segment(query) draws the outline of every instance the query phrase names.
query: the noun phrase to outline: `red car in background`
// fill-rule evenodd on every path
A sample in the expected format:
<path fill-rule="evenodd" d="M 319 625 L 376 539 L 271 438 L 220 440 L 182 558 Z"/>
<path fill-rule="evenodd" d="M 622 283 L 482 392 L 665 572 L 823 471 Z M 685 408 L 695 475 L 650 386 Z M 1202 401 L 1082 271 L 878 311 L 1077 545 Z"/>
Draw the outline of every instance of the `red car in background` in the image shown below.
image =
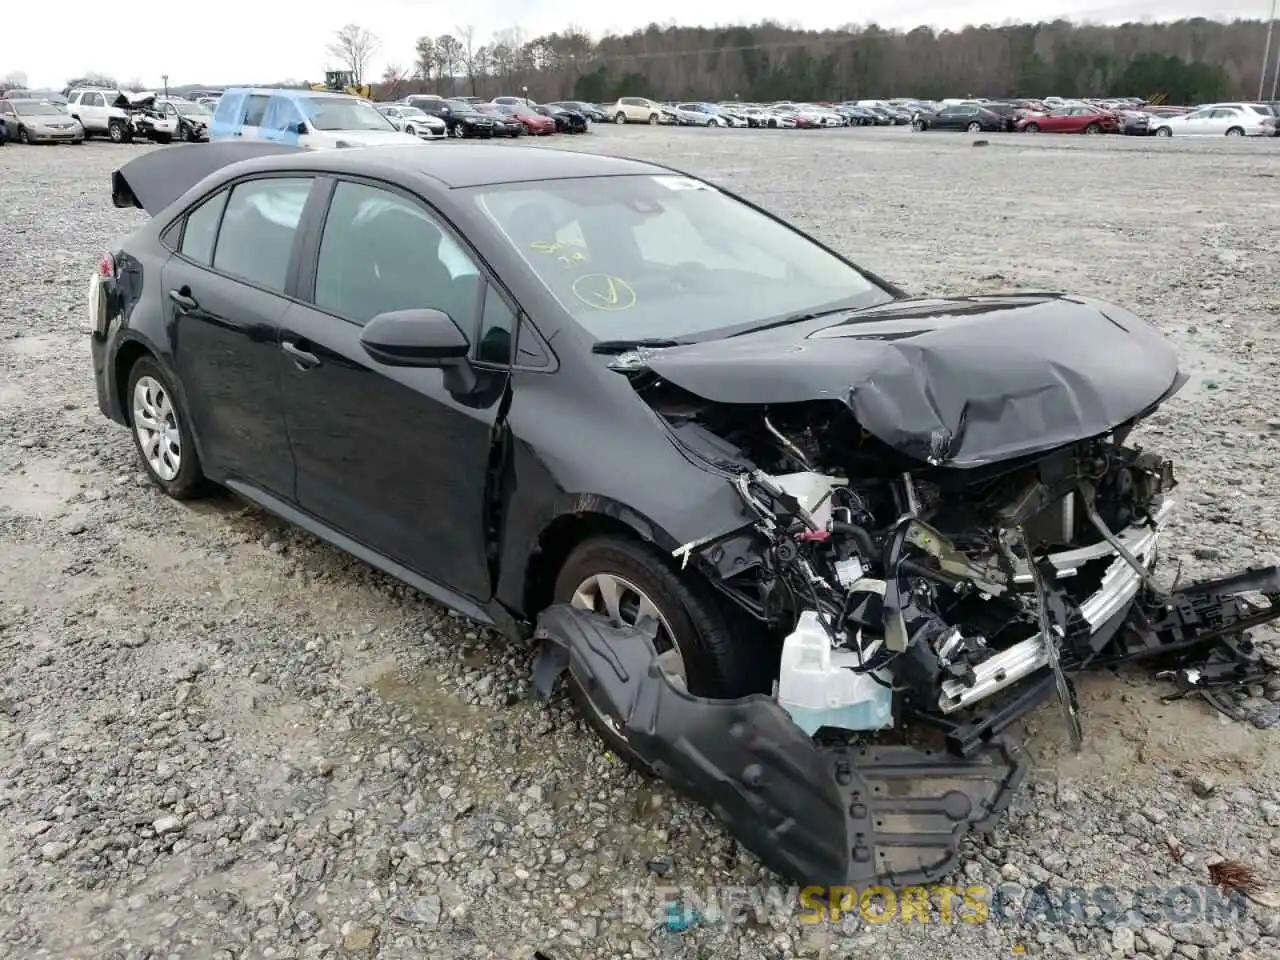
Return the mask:
<path fill-rule="evenodd" d="M 502 112 L 517 119 L 522 123 L 529 134 L 537 135 L 554 134 L 556 130 L 556 123 L 553 118 L 540 114 L 530 107 L 520 104 L 513 105 L 503 104 L 495 104 Z"/>
<path fill-rule="evenodd" d="M 1017 132 L 1038 133 L 1081 133 L 1086 134 L 1115 133 L 1119 129 L 1120 119 L 1117 113 L 1086 105 L 1066 105 L 1041 113 L 1027 114 L 1014 125 Z"/>

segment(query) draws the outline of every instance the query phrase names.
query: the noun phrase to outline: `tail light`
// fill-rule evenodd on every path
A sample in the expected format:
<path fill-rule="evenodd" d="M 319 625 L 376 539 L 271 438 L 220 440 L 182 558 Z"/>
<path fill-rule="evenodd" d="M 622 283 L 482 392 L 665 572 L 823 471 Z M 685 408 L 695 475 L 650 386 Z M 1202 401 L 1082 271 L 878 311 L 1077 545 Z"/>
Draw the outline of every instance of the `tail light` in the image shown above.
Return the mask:
<path fill-rule="evenodd" d="M 113 255 L 108 252 L 103 254 L 97 269 L 98 276 L 103 279 L 114 279 L 115 275 L 115 261 Z"/>

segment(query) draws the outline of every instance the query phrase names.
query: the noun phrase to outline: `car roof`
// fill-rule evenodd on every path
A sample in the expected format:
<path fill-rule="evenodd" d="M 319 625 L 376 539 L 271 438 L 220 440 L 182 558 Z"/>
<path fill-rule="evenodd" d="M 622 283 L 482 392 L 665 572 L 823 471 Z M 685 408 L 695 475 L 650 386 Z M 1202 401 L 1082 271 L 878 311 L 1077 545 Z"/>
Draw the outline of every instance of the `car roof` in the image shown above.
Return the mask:
<path fill-rule="evenodd" d="M 406 175 L 428 177 L 451 189 L 487 185 L 547 180 L 672 173 L 668 168 L 632 159 L 533 147 L 510 146 L 502 149 L 468 144 L 454 144 L 442 150 L 418 144 L 297 152 L 253 159 L 237 165 L 238 170 L 312 169 L 357 175 L 381 174 L 392 179 Z"/>
<path fill-rule="evenodd" d="M 232 93 L 295 99 L 317 97 L 331 97 L 358 100 L 365 99 L 341 91 L 286 88 L 258 88 L 229 88 L 223 92 L 222 97 Z"/>

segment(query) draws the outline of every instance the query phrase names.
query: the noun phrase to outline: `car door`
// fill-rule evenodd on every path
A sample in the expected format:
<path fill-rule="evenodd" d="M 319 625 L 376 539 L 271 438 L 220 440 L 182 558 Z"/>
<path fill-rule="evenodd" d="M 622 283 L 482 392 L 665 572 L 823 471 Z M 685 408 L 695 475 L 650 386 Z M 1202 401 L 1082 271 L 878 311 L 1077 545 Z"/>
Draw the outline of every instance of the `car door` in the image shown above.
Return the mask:
<path fill-rule="evenodd" d="M 78 105 L 78 115 L 82 125 L 86 130 L 96 133 L 106 132 L 108 127 L 107 118 L 107 104 L 104 95 L 97 91 L 88 91 L 83 94 Z"/>
<path fill-rule="evenodd" d="M 302 135 L 299 134 L 299 124 L 303 122 L 303 117 L 294 99 L 284 96 L 274 95 L 269 98 L 257 128 L 257 138 L 267 141 L 295 146 L 300 144 Z M 253 110 L 252 101 L 248 109 Z"/>
<path fill-rule="evenodd" d="M 282 498 L 293 496 L 294 463 L 286 432 L 279 377 L 279 324 L 290 304 L 284 294 L 296 269 L 298 225 L 314 179 L 308 176 L 282 175 L 244 180 L 215 194 L 187 213 L 175 254 L 163 268 L 163 285 L 175 370 L 184 392 L 208 470 L 214 475 L 246 481 Z"/>
<path fill-rule="evenodd" d="M 500 403 L 510 372 L 498 366 L 468 366 L 472 382 L 459 384 L 456 371 L 381 365 L 365 352 L 359 340 L 363 326 L 377 314 L 395 310 L 432 308 L 445 311 L 476 346 L 479 318 L 501 312 L 506 303 L 483 276 L 469 250 L 422 200 L 380 185 L 338 179 L 308 262 L 315 268 L 300 280 L 299 298 L 309 302 L 291 306 L 282 325 L 280 362 L 286 421 L 297 467 L 296 501 L 306 511 L 352 539 L 448 589 L 483 603 L 492 594 L 486 541 L 486 478 Z"/>
<path fill-rule="evenodd" d="M 1227 129 L 1234 127 L 1244 127 L 1241 111 L 1235 108 L 1224 108 L 1220 107 L 1212 110 L 1204 124 L 1204 132 L 1208 135 L 1225 135 Z"/>
<path fill-rule="evenodd" d="M 252 93 L 247 97 L 244 116 L 239 135 L 248 140 L 259 140 L 266 139 L 266 132 L 263 128 L 263 123 L 267 107 L 271 99 L 271 95 Z"/>
<path fill-rule="evenodd" d="M 936 115 L 934 126 L 940 130 L 955 130 L 960 128 L 964 120 L 964 108 L 952 105 L 944 108 Z"/>

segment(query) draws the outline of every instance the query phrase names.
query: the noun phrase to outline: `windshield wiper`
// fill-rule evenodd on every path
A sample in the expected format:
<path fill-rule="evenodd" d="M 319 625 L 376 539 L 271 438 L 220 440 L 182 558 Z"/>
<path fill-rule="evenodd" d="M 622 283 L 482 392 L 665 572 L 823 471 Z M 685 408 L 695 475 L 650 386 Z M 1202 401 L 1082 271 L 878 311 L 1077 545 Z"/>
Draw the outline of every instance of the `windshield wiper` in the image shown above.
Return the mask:
<path fill-rule="evenodd" d="M 592 345 L 592 353 L 599 354 L 618 354 L 637 349 L 646 348 L 666 348 L 684 345 L 688 342 L 674 339 L 654 338 L 642 338 L 642 339 L 598 341 Z"/>
<path fill-rule="evenodd" d="M 826 316 L 857 311 L 864 308 L 859 307 L 844 306 L 817 311 L 799 312 L 779 319 L 768 321 L 737 330 L 725 335 L 725 339 L 763 331 L 792 324 L 800 323 Z"/>

